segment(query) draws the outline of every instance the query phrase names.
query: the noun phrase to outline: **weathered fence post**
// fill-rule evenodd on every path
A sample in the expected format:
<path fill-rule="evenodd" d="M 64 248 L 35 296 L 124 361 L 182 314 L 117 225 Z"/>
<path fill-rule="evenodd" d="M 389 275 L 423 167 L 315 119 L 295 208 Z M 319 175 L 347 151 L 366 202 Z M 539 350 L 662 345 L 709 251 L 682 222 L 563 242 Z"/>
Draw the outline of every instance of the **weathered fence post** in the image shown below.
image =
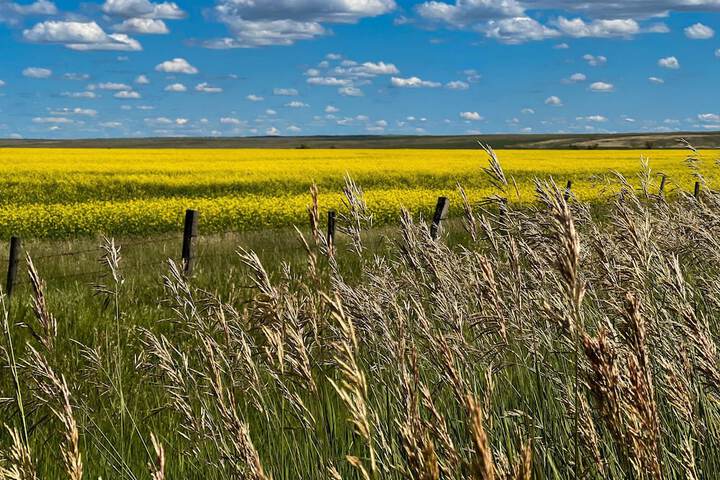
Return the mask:
<path fill-rule="evenodd" d="M 11 237 L 9 254 L 6 287 L 6 293 L 8 297 L 11 297 L 16 283 L 17 277 L 18 265 L 20 260 L 21 246 L 21 238 L 13 236 Z"/>
<path fill-rule="evenodd" d="M 328 211 L 327 226 L 327 242 L 330 256 L 334 251 L 335 242 L 336 224 L 336 212 L 337 211 L 333 210 Z"/>
<path fill-rule="evenodd" d="M 663 174 L 661 180 L 661 182 L 659 188 L 658 195 L 662 197 L 664 195 L 664 191 L 667 179 L 667 176 Z"/>
<path fill-rule="evenodd" d="M 196 236 L 197 238 L 199 217 L 199 211 L 188 209 L 185 214 L 183 240 L 182 250 L 183 270 L 186 275 L 190 275 L 193 269 L 194 257 L 193 240 Z"/>
<path fill-rule="evenodd" d="M 696 200 L 699 200 L 700 199 L 701 187 L 700 182 L 698 181 L 695 182 L 694 191 L 694 196 Z"/>
<path fill-rule="evenodd" d="M 447 216 L 449 208 L 449 201 L 447 197 L 439 197 L 437 202 L 435 211 L 430 231 L 432 239 L 437 239 L 441 223 Z"/>
<path fill-rule="evenodd" d="M 566 186 L 564 194 L 564 199 L 566 203 L 570 200 L 572 188 L 572 180 L 568 180 Z"/>

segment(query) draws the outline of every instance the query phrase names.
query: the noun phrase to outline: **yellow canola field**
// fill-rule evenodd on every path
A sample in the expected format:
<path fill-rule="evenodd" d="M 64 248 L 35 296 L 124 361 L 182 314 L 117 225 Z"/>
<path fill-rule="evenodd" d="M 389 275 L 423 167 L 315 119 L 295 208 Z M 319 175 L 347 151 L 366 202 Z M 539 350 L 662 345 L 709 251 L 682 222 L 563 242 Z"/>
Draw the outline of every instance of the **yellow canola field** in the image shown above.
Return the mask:
<path fill-rule="evenodd" d="M 340 208 L 343 177 L 348 172 L 365 191 L 368 203 L 377 223 L 394 222 L 402 206 L 415 213 L 430 214 L 439 195 L 449 196 L 456 209 L 459 204 L 456 183 L 461 182 L 473 202 L 495 193 L 482 169 L 487 165 L 487 156 L 483 150 L 218 150 L 22 149 L 0 149 L 0 236 L 6 238 L 12 235 L 40 238 L 58 238 L 102 233 L 114 235 L 144 235 L 180 230 L 185 208 L 195 208 L 201 211 L 203 233 L 276 227 L 306 223 L 309 185 L 314 181 L 320 186 L 322 209 Z M 612 171 L 620 172 L 635 182 L 641 167 L 640 157 L 646 157 L 653 172 L 668 174 L 671 188 L 691 189 L 693 179 L 685 161 L 688 152 L 679 150 L 619 151 L 558 151 L 503 150 L 496 152 L 507 176 L 515 179 L 521 195 L 512 201 L 532 202 L 534 197 L 533 179 L 552 176 L 560 185 L 571 179 L 576 196 L 583 201 L 600 201 L 617 188 L 610 181 Z M 702 152 L 700 169 L 712 185 L 716 175 L 716 152 Z"/>

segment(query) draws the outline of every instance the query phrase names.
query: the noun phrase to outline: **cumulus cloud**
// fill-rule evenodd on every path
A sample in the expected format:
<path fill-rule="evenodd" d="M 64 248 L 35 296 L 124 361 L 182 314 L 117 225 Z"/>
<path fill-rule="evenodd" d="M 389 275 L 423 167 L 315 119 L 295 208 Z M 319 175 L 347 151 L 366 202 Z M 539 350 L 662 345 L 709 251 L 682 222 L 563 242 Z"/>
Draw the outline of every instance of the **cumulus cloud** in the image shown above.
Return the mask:
<path fill-rule="evenodd" d="M 148 18 L 133 18 L 124 20 L 121 24 L 116 24 L 113 28 L 118 32 L 142 34 L 153 34 L 160 35 L 169 33 L 169 29 L 163 20 Z"/>
<path fill-rule="evenodd" d="M 459 81 L 452 81 L 445 84 L 445 88 L 452 90 L 467 90 L 471 87 L 470 86 L 467 82 Z"/>
<path fill-rule="evenodd" d="M 701 23 L 696 23 L 684 29 L 685 36 L 691 39 L 696 40 L 705 40 L 713 38 L 715 34 L 715 32 L 712 28 Z"/>
<path fill-rule="evenodd" d="M 598 81 L 600 82 L 595 82 L 590 85 L 590 90 L 596 92 L 612 92 L 614 89 L 614 85 L 609 83 Z"/>
<path fill-rule="evenodd" d="M 56 6 L 52 1 L 46 0 L 38 0 L 29 4 L 21 4 L 5 0 L 0 2 L 0 23 L 6 23 L 14 26 L 20 23 L 24 17 L 33 16 L 46 16 L 57 15 L 59 12 Z"/>
<path fill-rule="evenodd" d="M 658 77 L 652 76 L 648 78 L 648 81 L 655 84 L 661 84 L 665 83 L 663 79 Z"/>
<path fill-rule="evenodd" d="M 212 86 L 209 84 L 205 82 L 196 85 L 195 90 L 202 93 L 222 93 L 223 89 L 219 87 Z"/>
<path fill-rule="evenodd" d="M 264 97 L 258 95 L 252 94 L 250 94 L 246 96 L 246 99 L 252 102 L 260 102 L 264 100 Z"/>
<path fill-rule="evenodd" d="M 587 80 L 587 76 L 585 74 L 581 73 L 573 73 L 568 79 L 568 81 L 572 83 L 576 83 L 583 82 Z"/>
<path fill-rule="evenodd" d="M 560 98 L 556 96 L 550 96 L 545 100 L 545 104 L 547 105 L 554 106 L 558 107 L 563 105 L 563 104 Z"/>
<path fill-rule="evenodd" d="M 148 0 L 106 0 L 102 7 L 102 11 L 107 15 L 128 18 L 172 19 L 181 19 L 186 16 L 185 12 L 174 2 L 153 3 Z"/>
<path fill-rule="evenodd" d="M 36 117 L 32 119 L 32 123 L 43 124 L 70 124 L 75 122 L 71 119 L 69 119 L 64 117 Z"/>
<path fill-rule="evenodd" d="M 332 105 L 329 105 L 325 107 L 324 111 L 328 114 L 332 114 L 340 112 L 340 109 Z"/>
<path fill-rule="evenodd" d="M 699 114 L 697 117 L 700 122 L 719 123 L 720 123 L 720 116 L 719 114 L 709 113 L 702 113 L 704 114 Z"/>
<path fill-rule="evenodd" d="M 321 77 L 311 77 L 307 79 L 307 83 L 312 85 L 333 86 L 347 86 L 352 84 L 352 80 L 348 79 L 342 79 L 334 77 Z"/>
<path fill-rule="evenodd" d="M 95 85 L 89 85 L 88 88 L 90 90 L 98 89 L 102 90 L 117 91 L 128 90 L 132 90 L 132 87 L 128 85 L 123 83 L 111 82 L 105 82 Z"/>
<path fill-rule="evenodd" d="M 579 121 L 595 122 L 598 123 L 605 122 L 608 120 L 605 116 L 599 115 L 589 115 L 591 116 L 586 116 L 576 117 L 576 120 Z"/>
<path fill-rule="evenodd" d="M 292 108 L 305 108 L 309 107 L 309 105 L 303 102 L 299 101 L 293 101 L 286 104 L 285 103 L 285 107 Z"/>
<path fill-rule="evenodd" d="M 316 38 L 330 33 L 324 24 L 355 23 L 363 18 L 379 16 L 393 11 L 396 7 L 395 0 L 291 0 L 259 1 L 219 0 L 209 14 L 210 17 L 226 26 L 230 33 L 228 37 L 205 42 L 205 46 L 211 48 L 247 48 L 272 45 L 291 45 L 298 41 Z"/>
<path fill-rule="evenodd" d="M 360 88 L 349 86 L 347 87 L 343 87 L 338 89 L 338 93 L 343 96 L 354 97 L 362 97 L 364 94 Z"/>
<path fill-rule="evenodd" d="M 174 59 L 162 62 L 155 67 L 155 70 L 159 72 L 174 74 L 186 74 L 191 75 L 196 74 L 200 71 L 196 67 L 192 66 L 188 61 L 183 58 L 174 58 Z"/>
<path fill-rule="evenodd" d="M 244 122 L 239 119 L 232 117 L 223 117 L 220 119 L 220 123 L 226 125 L 230 125 L 239 126 L 244 124 Z"/>
<path fill-rule="evenodd" d="M 483 120 L 483 117 L 477 112 L 473 112 L 467 111 L 469 112 L 462 112 L 458 115 L 464 120 L 471 121 L 479 121 Z"/>
<path fill-rule="evenodd" d="M 630 37 L 640 33 L 640 26 L 634 19 L 610 19 L 594 20 L 590 22 L 586 22 L 580 18 L 570 19 L 560 16 L 554 23 L 557 29 L 565 35 L 578 38 L 589 37 L 601 38 L 624 37 Z"/>
<path fill-rule="evenodd" d="M 518 44 L 530 41 L 539 41 L 560 36 L 561 32 L 543 25 L 537 21 L 529 17 L 515 17 L 506 19 L 494 20 L 489 21 L 483 29 L 487 37 L 492 38 L 504 43 L 513 44 Z"/>
<path fill-rule="evenodd" d="M 168 92 L 180 93 L 185 92 L 187 91 L 187 87 L 184 84 L 180 83 L 175 83 L 167 86 L 164 90 Z"/>
<path fill-rule="evenodd" d="M 66 73 L 63 75 L 63 79 L 67 80 L 76 81 L 84 81 L 89 79 L 91 75 L 79 73 Z"/>
<path fill-rule="evenodd" d="M 607 64 L 607 57 L 600 55 L 596 56 L 591 54 L 586 54 L 582 57 L 589 65 L 595 67 L 602 66 Z"/>
<path fill-rule="evenodd" d="M 136 77 L 135 82 L 136 84 L 141 85 L 146 85 L 150 84 L 150 82 L 149 78 L 145 75 L 140 75 Z"/>
<path fill-rule="evenodd" d="M 34 67 L 27 67 L 22 72 L 23 76 L 30 78 L 35 78 L 40 79 L 49 78 L 52 74 L 52 70 L 46 68 Z"/>
<path fill-rule="evenodd" d="M 680 64 L 677 58 L 673 56 L 668 57 L 662 58 L 658 60 L 658 65 L 663 68 L 670 69 L 678 69 L 680 68 Z"/>
<path fill-rule="evenodd" d="M 93 99 L 97 98 L 96 92 L 90 91 L 83 91 L 81 92 L 62 92 L 60 95 L 64 97 L 80 99 Z"/>
<path fill-rule="evenodd" d="M 114 97 L 120 99 L 127 99 L 132 100 L 141 98 L 141 96 L 138 92 L 129 90 L 123 90 L 114 94 Z"/>
<path fill-rule="evenodd" d="M 453 4 L 437 1 L 424 2 L 416 7 L 417 13 L 426 20 L 441 23 L 445 23 L 457 27 L 465 27 L 489 20 L 524 16 L 525 10 L 517 0 L 456 0 Z"/>
<path fill-rule="evenodd" d="M 50 112 L 53 115 L 60 115 L 58 116 L 67 115 L 73 115 L 93 117 L 97 115 L 98 111 L 93 109 L 79 108 L 63 108 L 61 109 L 57 109 Z"/>
<path fill-rule="evenodd" d="M 437 82 L 424 80 L 416 76 L 407 78 L 395 77 L 391 77 L 391 86 L 399 88 L 438 88 L 443 85 Z"/>
<path fill-rule="evenodd" d="M 37 24 L 31 28 L 23 31 L 23 37 L 30 42 L 52 44 L 61 44 L 70 49 L 81 51 L 103 50 L 116 51 L 138 51 L 143 49 L 138 41 L 120 33 L 108 34 L 95 22 L 59 21 L 45 21 Z"/>

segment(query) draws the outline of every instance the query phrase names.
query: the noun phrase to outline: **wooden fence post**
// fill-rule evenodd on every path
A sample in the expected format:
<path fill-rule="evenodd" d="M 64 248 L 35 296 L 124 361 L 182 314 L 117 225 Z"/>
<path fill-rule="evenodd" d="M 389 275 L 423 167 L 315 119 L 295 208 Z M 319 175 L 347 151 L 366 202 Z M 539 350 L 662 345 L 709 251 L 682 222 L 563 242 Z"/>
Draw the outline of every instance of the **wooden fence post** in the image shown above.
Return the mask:
<path fill-rule="evenodd" d="M 21 246 L 21 238 L 13 236 L 11 237 L 9 254 L 6 287 L 6 293 L 8 297 L 11 297 L 16 283 L 18 266 L 20 260 Z"/>
<path fill-rule="evenodd" d="M 701 187 L 700 182 L 698 181 L 695 182 L 694 191 L 694 196 L 696 200 L 699 200 L 700 199 Z"/>
<path fill-rule="evenodd" d="M 188 209 L 185 214 L 183 240 L 182 251 L 183 269 L 185 274 L 188 275 L 192 274 L 194 259 L 193 240 L 196 236 L 197 238 L 199 217 L 199 211 Z"/>
<path fill-rule="evenodd" d="M 449 201 L 447 197 L 439 197 L 437 202 L 435 211 L 431 227 L 431 238 L 435 240 L 438 236 L 441 223 L 447 216 L 449 208 Z"/>
<path fill-rule="evenodd" d="M 570 200 L 572 187 L 572 180 L 568 180 L 566 186 L 564 194 L 564 199 L 566 203 Z"/>
<path fill-rule="evenodd" d="M 664 195 L 664 191 L 667 179 L 667 176 L 663 174 L 661 180 L 658 193 L 659 196 L 663 196 Z"/>
<path fill-rule="evenodd" d="M 336 212 L 337 211 L 333 210 L 328 211 L 327 226 L 327 242 L 330 256 L 333 253 L 335 244 L 336 222 Z"/>

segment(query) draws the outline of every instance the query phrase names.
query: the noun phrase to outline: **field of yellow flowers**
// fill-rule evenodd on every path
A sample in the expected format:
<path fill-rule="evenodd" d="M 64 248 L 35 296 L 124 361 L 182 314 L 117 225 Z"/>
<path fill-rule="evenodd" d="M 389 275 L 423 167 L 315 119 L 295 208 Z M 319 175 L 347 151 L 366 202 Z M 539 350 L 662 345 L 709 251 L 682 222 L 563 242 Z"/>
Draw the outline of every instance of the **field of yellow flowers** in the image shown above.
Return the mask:
<path fill-rule="evenodd" d="M 313 181 L 319 186 L 321 208 L 341 208 L 343 177 L 347 173 L 365 190 L 367 202 L 378 224 L 394 220 L 402 206 L 413 212 L 431 213 L 437 196 L 446 195 L 458 207 L 457 183 L 462 184 L 472 201 L 492 193 L 492 188 L 482 170 L 488 163 L 484 150 L 136 150 L 104 149 L 1 149 L 0 154 L 0 237 L 18 235 L 35 238 L 59 238 L 102 233 L 116 235 L 144 235 L 179 230 L 186 207 L 201 210 L 203 232 L 238 231 L 299 224 L 306 221 L 309 188 Z M 691 188 L 693 180 L 685 161 L 686 151 L 549 151 L 507 150 L 496 152 L 508 176 L 513 176 L 517 184 L 517 201 L 528 202 L 533 198 L 533 178 L 553 176 L 559 184 L 572 179 L 575 196 L 586 201 L 598 200 L 608 193 L 610 173 L 615 170 L 632 179 L 641 171 L 641 157 L 646 157 L 653 172 L 667 174 L 672 185 L 685 189 Z M 706 179 L 712 180 L 715 159 L 707 151 L 703 158 Z"/>

